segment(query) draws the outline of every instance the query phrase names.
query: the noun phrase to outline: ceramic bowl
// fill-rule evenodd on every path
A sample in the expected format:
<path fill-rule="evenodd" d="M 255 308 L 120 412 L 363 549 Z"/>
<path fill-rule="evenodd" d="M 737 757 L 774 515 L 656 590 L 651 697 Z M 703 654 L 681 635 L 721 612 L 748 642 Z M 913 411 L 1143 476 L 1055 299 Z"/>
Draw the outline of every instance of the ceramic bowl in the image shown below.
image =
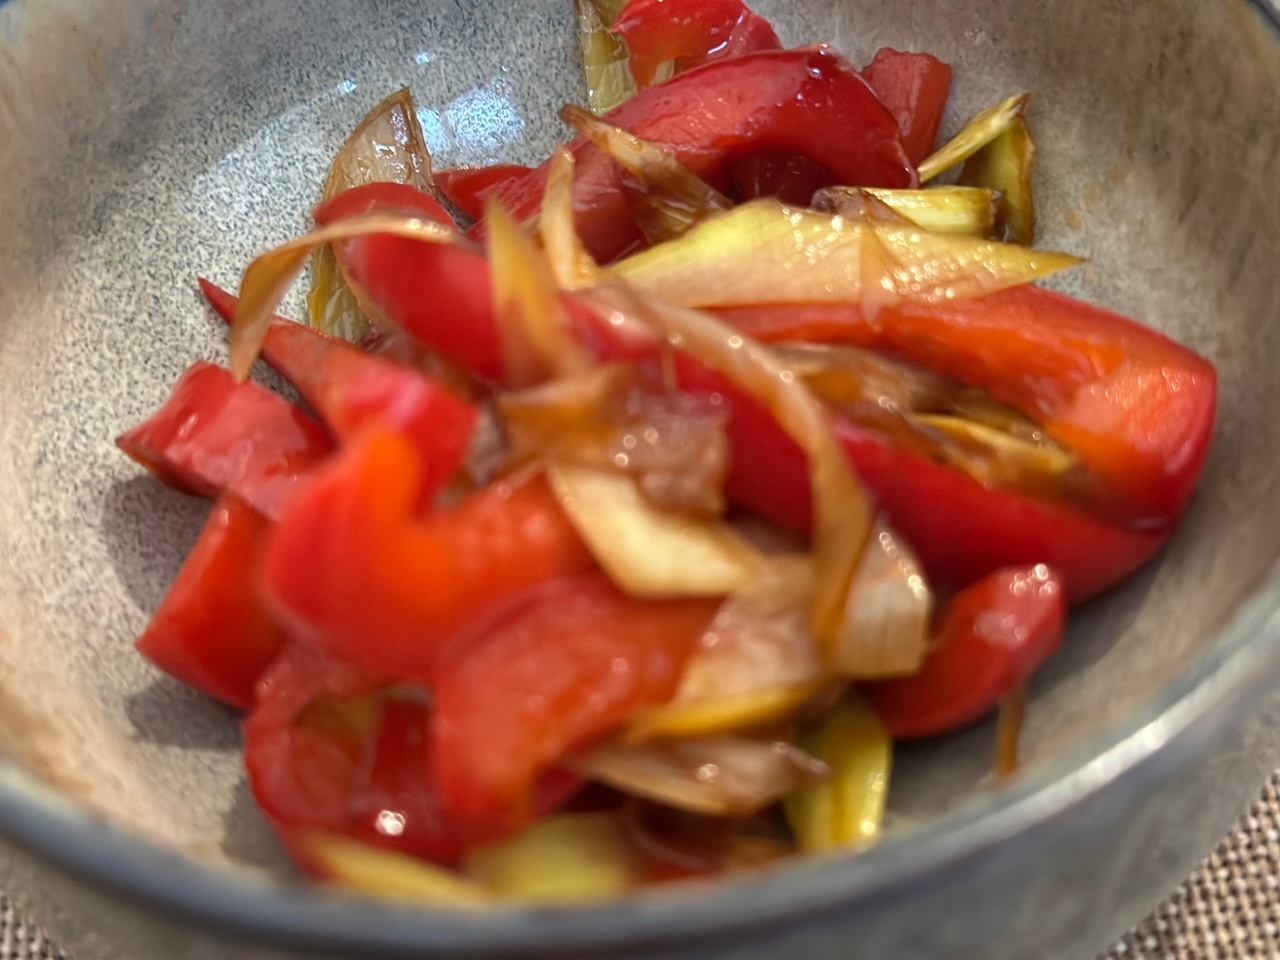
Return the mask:
<path fill-rule="evenodd" d="M 376 904 L 307 888 L 289 878 L 243 784 L 235 716 L 155 673 L 130 647 L 197 534 L 208 505 L 163 488 L 116 452 L 112 438 L 156 407 L 191 360 L 225 358 L 225 335 L 194 292 L 198 273 L 233 285 L 250 257 L 304 227 L 328 161 L 358 117 L 398 85 L 411 85 L 438 163 L 537 162 L 564 134 L 555 110 L 583 97 L 568 1 L 270 0 L 11 0 L 0 7 L 0 677 L 0 885 L 79 960 L 349 957 L 759 958 L 770 957 L 1017 958 L 1090 956 L 1171 888 L 1235 817 L 1280 758 L 1279 713 L 1259 704 L 1280 675 L 1280 137 L 1280 50 L 1274 9 L 1237 0 L 902 0 L 758 0 L 788 42 L 831 41 L 860 63 L 881 45 L 928 50 L 956 65 L 956 90 L 949 124 L 1014 91 L 1033 91 L 1043 242 L 1090 258 L 1061 285 L 1084 298 L 1141 318 L 1210 356 L 1221 372 L 1221 424 L 1203 488 L 1173 544 L 1126 586 L 1079 612 L 1063 651 L 1033 685 L 1023 776 L 998 790 L 987 780 L 991 727 L 900 751 L 892 801 L 897 827 L 871 852 L 579 910 L 506 909 L 461 916 Z"/>

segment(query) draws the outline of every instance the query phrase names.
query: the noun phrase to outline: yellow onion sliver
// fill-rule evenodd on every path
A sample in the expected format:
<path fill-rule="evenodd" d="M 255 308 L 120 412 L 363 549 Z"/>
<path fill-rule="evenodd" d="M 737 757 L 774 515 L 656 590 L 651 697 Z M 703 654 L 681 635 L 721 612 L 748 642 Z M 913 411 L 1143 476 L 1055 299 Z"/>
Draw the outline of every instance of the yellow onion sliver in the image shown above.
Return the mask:
<path fill-rule="evenodd" d="M 376 105 L 349 136 L 330 168 L 323 195 L 325 201 L 348 189 L 373 182 L 406 183 L 426 192 L 434 192 L 430 156 L 409 89 L 402 88 Z M 313 253 L 308 308 L 311 325 L 324 332 L 358 343 L 368 332 L 371 321 L 378 322 L 380 312 L 370 299 L 354 286 L 343 271 L 331 247 L 325 245 Z"/>
<path fill-rule="evenodd" d="M 919 165 L 918 170 L 920 183 L 926 183 L 946 171 L 967 160 L 1006 131 L 1016 118 L 1024 116 L 1031 95 L 1025 93 L 1010 98 L 976 115 L 955 136 Z"/>
<path fill-rule="evenodd" d="M 627 740 L 637 741 L 655 736 L 692 737 L 757 729 L 785 719 L 829 684 L 830 676 L 813 633 L 809 613 L 813 564 L 807 556 L 786 555 L 767 558 L 761 571 L 725 602 L 685 665 L 679 687 L 670 702 L 645 708 L 635 714 L 626 731 Z"/>
<path fill-rule="evenodd" d="M 628 317 L 636 317 L 663 335 L 672 345 L 717 370 L 764 404 L 807 455 L 812 492 L 813 512 L 812 543 L 815 563 L 812 608 L 814 632 L 823 644 L 833 640 L 840 630 L 848 588 L 875 519 L 871 505 L 836 438 L 825 410 L 797 375 L 770 350 L 708 313 L 676 306 L 622 287 L 601 287 L 578 294 L 612 322 L 626 323 Z"/>
<path fill-rule="evenodd" d="M 658 738 L 694 738 L 759 730 L 788 719 L 827 687 L 824 681 L 784 685 L 777 684 L 750 692 L 691 702 L 675 702 L 641 710 L 633 717 L 626 730 L 624 739 L 629 743 L 638 743 Z"/>
<path fill-rule="evenodd" d="M 317 229 L 260 255 L 246 269 L 241 282 L 240 297 L 230 338 L 230 356 L 233 373 L 240 380 L 245 380 L 259 353 L 274 311 L 289 287 L 301 272 L 311 252 L 325 244 L 376 234 L 387 234 L 428 243 L 465 243 L 465 239 L 453 228 L 418 216 L 382 211 L 344 219 Z"/>
<path fill-rule="evenodd" d="M 406 855 L 378 849 L 338 835 L 316 832 L 298 839 L 302 851 L 330 882 L 347 889 L 383 898 L 436 907 L 472 909 L 490 904 L 493 898 L 485 888 L 447 870 Z"/>
<path fill-rule="evenodd" d="M 895 215 L 929 231 L 984 237 L 991 237 L 995 222 L 999 191 L 983 186 L 943 186 L 916 190 L 835 186 L 823 189 L 814 195 L 813 204 L 815 209 L 848 217 L 857 215 L 866 208 L 868 201 L 877 201 Z"/>
<path fill-rule="evenodd" d="M 1029 128 L 1024 116 L 1014 116 L 1007 130 L 967 161 L 958 178 L 959 183 L 997 189 L 1002 194 L 996 210 L 997 235 L 1011 243 L 1029 246 L 1034 240 L 1036 224 L 1033 184 L 1033 176 L 1036 150 Z"/>
<path fill-rule="evenodd" d="M 600 269 L 582 243 L 577 231 L 572 196 L 575 168 L 573 153 L 562 147 L 553 154 L 549 166 L 544 198 L 538 220 L 539 237 L 556 283 L 562 290 L 573 290 L 599 282 Z"/>
<path fill-rule="evenodd" d="M 610 741 L 573 760 L 571 766 L 579 773 L 637 796 L 687 811 L 716 816 L 745 816 L 760 810 L 802 786 L 816 782 L 828 773 L 827 767 L 793 745 L 781 741 L 769 742 L 733 736 L 723 736 L 636 744 Z"/>
<path fill-rule="evenodd" d="M 496 199 L 491 198 L 486 208 L 487 239 L 494 294 L 494 307 L 501 339 L 505 374 L 509 386 L 525 387 L 551 377 L 572 376 L 585 372 L 592 364 L 585 351 L 570 332 L 556 281 L 544 254 Z"/>
<path fill-rule="evenodd" d="M 593 112 L 599 115 L 605 114 L 635 95 L 637 89 L 629 64 L 629 52 L 625 41 L 608 31 L 625 3 L 618 0 L 577 0 L 578 27 L 589 103 Z"/>
<path fill-rule="evenodd" d="M 914 673 L 920 669 L 926 653 L 932 623 L 933 597 L 919 561 L 904 541 L 893 533 L 883 519 L 878 519 L 847 595 L 845 613 L 829 651 L 829 661 L 845 677 L 870 679 Z"/>
<path fill-rule="evenodd" d="M 621 826 L 613 813 L 555 814 L 534 824 L 522 833 L 504 843 L 473 849 L 466 859 L 465 872 L 502 898 L 536 903 L 580 903 L 623 894 L 641 881 L 640 872 Z"/>
<path fill-rule="evenodd" d="M 802 746 L 831 769 L 830 776 L 819 783 L 799 789 L 784 800 L 784 810 L 802 851 L 812 853 L 868 846 L 878 838 L 883 819 L 892 759 L 892 743 L 882 723 L 867 703 L 855 694 L 851 694 L 831 711 L 818 727 L 801 739 Z"/>
<path fill-rule="evenodd" d="M 632 476 L 553 461 L 546 470 L 549 482 L 566 514 L 611 580 L 624 592 L 638 597 L 721 596 L 737 590 L 753 577 L 763 560 L 725 524 L 655 508 L 642 496 Z"/>
<path fill-rule="evenodd" d="M 683 235 L 626 258 L 609 269 L 636 288 L 682 306 L 701 307 L 779 303 L 858 302 L 869 310 L 906 301 L 936 302 L 981 296 L 1049 275 L 1080 263 L 1079 258 L 1061 253 L 1040 251 L 970 236 L 932 233 L 914 225 L 853 221 L 812 210 L 790 208 L 766 198 L 748 203 L 700 222 Z"/>

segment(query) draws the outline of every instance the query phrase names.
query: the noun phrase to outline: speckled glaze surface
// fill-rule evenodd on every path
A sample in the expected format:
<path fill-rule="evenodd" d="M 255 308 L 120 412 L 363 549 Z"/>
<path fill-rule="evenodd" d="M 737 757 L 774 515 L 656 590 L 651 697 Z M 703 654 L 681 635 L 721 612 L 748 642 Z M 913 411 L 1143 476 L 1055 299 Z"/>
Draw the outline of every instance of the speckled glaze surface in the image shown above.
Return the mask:
<path fill-rule="evenodd" d="M 902 752 L 892 801 L 902 826 L 873 853 L 574 913 L 505 911 L 478 918 L 414 912 L 303 890 L 290 883 L 242 782 L 235 717 L 154 673 L 130 648 L 203 522 L 207 505 L 159 487 L 114 451 L 111 438 L 154 408 L 190 361 L 225 357 L 225 336 L 193 290 L 197 273 L 232 285 L 253 254 L 302 228 L 330 158 L 364 110 L 399 85 L 411 84 L 437 162 L 538 161 L 563 134 L 555 108 L 582 98 L 568 0 L 508 4 L 435 0 L 333 3 L 153 0 L 0 1 L 0 658 L 0 871 L 0 880 L 80 960 L 423 956 L 1011 958 L 1087 957 L 1140 915 L 1206 851 L 1280 761 L 1280 703 L 1265 697 L 1280 677 L 1280 419 L 1280 42 L 1261 9 L 1244 2 L 941 0 L 902 3 L 759 0 L 789 42 L 830 40 L 861 62 L 882 44 L 933 51 L 956 65 L 955 119 L 1007 93 L 1034 91 L 1044 243 L 1091 257 L 1062 285 L 1081 296 L 1139 317 L 1206 352 L 1222 371 L 1220 434 L 1202 495 L 1159 563 L 1077 617 L 1068 646 L 1036 683 L 1027 739 L 1030 768 L 1014 786 L 996 793 L 985 780 L 990 729 Z"/>

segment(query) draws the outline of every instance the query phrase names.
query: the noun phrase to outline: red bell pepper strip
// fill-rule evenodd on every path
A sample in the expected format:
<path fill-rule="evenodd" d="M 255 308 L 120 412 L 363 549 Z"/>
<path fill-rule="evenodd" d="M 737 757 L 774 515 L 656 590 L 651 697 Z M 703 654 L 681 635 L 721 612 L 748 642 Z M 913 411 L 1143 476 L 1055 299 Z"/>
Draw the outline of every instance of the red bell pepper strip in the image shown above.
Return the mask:
<path fill-rule="evenodd" d="M 944 117 L 952 86 L 952 68 L 929 54 L 900 52 L 887 47 L 879 50 L 869 65 L 863 69 L 862 75 L 898 122 L 908 157 L 917 166 L 934 151 Z"/>
<path fill-rule="evenodd" d="M 666 63 L 674 63 L 677 74 L 715 60 L 756 52 L 782 49 L 782 45 L 770 23 L 750 10 L 739 0 L 629 0 L 609 30 L 626 40 L 631 72 L 639 88 L 646 88 L 653 84 L 659 69 Z"/>
<path fill-rule="evenodd" d="M 1001 567 L 1046 563 L 1060 571 L 1070 602 L 1080 602 L 1110 587 L 1145 563 L 1171 535 L 1171 529 L 1138 532 L 1101 521 L 1083 511 L 983 486 L 972 478 L 893 445 L 836 416 L 833 420 L 837 437 L 862 481 L 899 534 L 913 547 L 935 587 L 961 588 Z M 733 455 L 726 481 L 726 495 L 733 502 L 787 527 L 806 532 L 811 526 L 809 477 L 805 456 L 764 407 L 707 369 L 681 360 L 679 378 L 682 389 L 704 389 L 722 395 L 731 413 L 727 431 Z"/>
<path fill-rule="evenodd" d="M 234 497 L 221 498 L 168 593 L 136 645 L 139 652 L 164 672 L 212 697 L 244 710 L 252 706 L 256 682 L 284 644 L 284 635 L 265 612 L 258 596 L 258 569 L 271 528 L 268 520 Z"/>
<path fill-rule="evenodd" d="M 262 811 L 300 867 L 316 872 L 307 854 L 306 835 L 315 831 L 338 833 L 370 845 L 446 864 L 455 863 L 472 843 L 500 841 L 516 828 L 515 822 L 461 817 L 444 806 L 432 775 L 428 708 L 409 691 L 390 691 L 386 680 L 329 659 L 303 644 L 290 643 L 260 683 L 257 702 L 244 725 L 246 760 L 250 786 Z"/>
<path fill-rule="evenodd" d="M 723 317 L 747 333 L 765 341 L 844 342 L 893 352 L 905 359 L 990 392 L 995 399 L 1028 415 L 1087 465 L 1099 484 L 1095 506 L 1105 515 L 1136 529 L 1167 529 L 1186 506 L 1195 489 L 1207 457 L 1216 411 L 1217 381 L 1213 366 L 1190 350 L 1127 318 L 1043 289 L 1023 285 L 981 298 L 929 305 L 903 303 L 868 319 L 857 305 L 758 306 L 721 311 Z"/>
<path fill-rule="evenodd" d="M 865 186 L 910 187 L 917 182 L 915 170 L 908 160 L 895 121 L 855 69 L 829 47 L 815 47 L 797 50 L 757 53 L 711 63 L 641 92 L 607 115 L 607 122 L 666 148 L 682 164 L 718 188 L 725 187 L 732 162 L 763 150 L 799 153 L 826 167 L 840 182 Z M 578 231 L 587 249 L 601 262 L 609 262 L 643 241 L 621 187 L 618 165 L 581 136 L 568 145 L 577 162 L 574 195 Z M 531 220 L 540 210 L 550 164 L 544 164 L 531 173 L 492 192 L 519 221 Z"/>
<path fill-rule="evenodd" d="M 541 476 L 513 488 L 498 484 L 470 496 L 457 507 L 419 518 L 414 510 L 419 468 L 413 448 L 401 436 L 371 428 L 349 445 L 289 506 L 269 547 L 263 574 L 268 607 L 293 635 L 346 662 L 396 678 L 431 684 L 441 651 L 510 594 L 548 580 L 594 569 L 594 560 Z"/>
<path fill-rule="evenodd" d="M 349 441 L 373 422 L 407 437 L 419 454 L 423 484 L 418 503 L 427 504 L 463 466 L 478 417 L 476 409 L 439 385 L 424 373 L 374 355 L 337 338 L 329 337 L 304 325 L 276 316 L 271 322 L 263 344 L 262 356 L 294 385 L 340 440 Z M 233 322 L 238 298 L 201 278 L 200 286 L 208 300 L 228 323 Z"/>
<path fill-rule="evenodd" d="M 435 171 L 433 177 L 437 190 L 454 206 L 465 215 L 473 220 L 479 219 L 484 215 L 485 199 L 492 190 L 529 173 L 532 168 L 515 164 L 497 164 L 478 168 L 454 167 Z"/>
<path fill-rule="evenodd" d="M 953 597 L 943 616 L 935 645 L 919 674 L 866 685 L 863 689 L 894 740 L 933 736 L 973 723 L 996 708 L 1000 701 L 1028 679 L 1061 645 L 1065 615 L 1064 593 L 1058 576 L 1045 566 L 997 571 Z"/>
<path fill-rule="evenodd" d="M 344 270 L 384 311 L 397 326 L 471 373 L 492 381 L 500 381 L 503 374 L 502 353 L 494 316 L 491 271 L 481 251 L 463 246 L 429 244 L 382 234 L 359 238 L 336 246 L 335 253 Z M 322 226 L 343 218 L 380 210 L 408 210 L 432 217 L 438 204 L 426 194 L 403 184 L 371 184 L 347 190 L 315 210 L 315 221 Z"/>
<path fill-rule="evenodd" d="M 304 482 L 305 474 L 331 451 L 333 444 L 323 428 L 292 403 L 253 382 L 237 383 L 229 370 L 199 361 L 187 370 L 160 411 L 143 423 L 121 435 L 116 442 L 123 452 L 166 482 L 183 491 L 212 498 L 231 493 L 270 519 L 277 518 L 286 502 Z"/>
<path fill-rule="evenodd" d="M 823 166 L 800 154 L 780 152 L 762 152 L 735 162 L 732 169 L 733 196 L 744 202 L 761 197 L 775 197 L 785 203 L 808 207 L 816 191 L 835 182 L 832 174 Z"/>
<path fill-rule="evenodd" d="M 618 729 L 639 707 L 665 701 L 673 695 L 685 662 L 714 615 L 718 602 L 705 600 L 639 600 L 625 596 L 602 575 L 557 580 L 529 592 L 521 605 L 442 664 L 434 689 L 436 708 L 432 726 L 437 780 L 450 809 L 475 816 L 492 816 L 529 809 L 531 786 L 543 772 L 572 752 Z"/>

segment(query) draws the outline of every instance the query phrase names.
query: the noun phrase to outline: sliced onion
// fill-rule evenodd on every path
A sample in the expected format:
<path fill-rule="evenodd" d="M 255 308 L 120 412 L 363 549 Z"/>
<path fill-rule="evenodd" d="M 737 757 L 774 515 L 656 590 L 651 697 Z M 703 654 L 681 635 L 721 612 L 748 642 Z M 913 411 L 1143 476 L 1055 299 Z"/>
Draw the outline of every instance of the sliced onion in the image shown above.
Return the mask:
<path fill-rule="evenodd" d="M 502 844 L 474 849 L 466 859 L 465 872 L 501 898 L 534 903 L 580 903 L 621 895 L 640 882 L 638 865 L 614 812 L 559 814 L 541 820 L 516 837 Z"/>
<path fill-rule="evenodd" d="M 326 200 L 350 188 L 373 182 L 405 183 L 427 192 L 434 192 L 430 156 L 409 89 L 403 88 L 376 105 L 347 139 L 331 166 L 323 195 Z M 310 324 L 325 332 L 355 342 L 362 340 L 371 330 L 371 318 L 380 315 L 376 308 L 344 275 L 331 247 L 325 245 L 314 252 L 311 267 L 311 287 L 308 297 Z"/>
<path fill-rule="evenodd" d="M 329 881 L 347 889 L 383 898 L 436 907 L 472 909 L 490 904 L 493 898 L 486 888 L 444 869 L 406 855 L 382 850 L 334 834 L 312 833 L 298 839 L 297 843 L 300 854 Z"/>
<path fill-rule="evenodd" d="M 539 235 L 556 282 L 562 290 L 573 290 L 599 282 L 600 269 L 582 243 L 577 231 L 572 196 L 575 168 L 575 159 L 570 151 L 562 147 L 557 150 L 550 161 L 544 198 L 538 220 Z"/>
<path fill-rule="evenodd" d="M 915 190 L 835 186 L 822 189 L 814 195 L 812 206 L 816 209 L 854 219 L 875 219 L 876 204 L 880 205 L 889 213 L 934 233 L 950 233 L 989 238 L 993 234 L 1000 191 L 983 186 L 946 186 Z"/>
<path fill-rule="evenodd" d="M 628 48 L 625 42 L 608 31 L 626 0 L 577 0 L 578 26 L 589 103 L 594 114 L 603 115 L 635 95 L 637 88 L 630 69 Z"/>
<path fill-rule="evenodd" d="M 979 114 L 969 121 L 956 136 L 920 164 L 918 170 L 920 182 L 926 183 L 946 171 L 962 163 L 1002 135 L 1014 123 L 1015 119 L 1024 115 L 1030 100 L 1030 94 L 1023 94 L 1010 98 Z"/>
<path fill-rule="evenodd" d="M 1019 744 L 1026 710 L 1027 692 L 1025 684 L 1019 684 L 1002 699 L 999 705 L 997 724 L 997 742 L 995 760 L 995 771 L 997 776 L 1003 778 L 1013 776 L 1020 769 Z"/>
<path fill-rule="evenodd" d="M 732 820 L 695 814 L 650 802 L 632 798 L 622 808 L 620 820 L 627 837 L 644 861 L 652 880 L 665 880 L 709 874 L 722 874 L 758 868 L 796 853 L 794 845 L 781 838 L 772 822 L 764 817 Z"/>
<path fill-rule="evenodd" d="M 610 269 L 638 289 L 683 306 L 725 306 L 770 303 L 860 302 L 868 311 L 906 301 L 937 302 L 985 295 L 1048 275 L 1078 264 L 1080 259 L 1065 254 L 1037 251 L 974 237 L 932 233 L 915 226 L 852 221 L 811 210 L 791 208 L 768 199 L 747 203 L 697 224 L 684 235 L 628 257 Z"/>
<path fill-rule="evenodd" d="M 467 243 L 464 237 L 451 227 L 416 216 L 385 212 L 377 212 L 344 219 L 315 230 L 260 255 L 246 269 L 241 282 L 240 295 L 230 339 L 231 367 L 237 378 L 244 381 L 258 355 L 275 310 L 287 290 L 301 272 L 311 252 L 329 243 L 376 234 L 388 234 L 429 243 Z"/>
<path fill-rule="evenodd" d="M 913 421 L 944 436 L 950 443 L 950 448 L 940 447 L 937 456 L 950 466 L 961 470 L 987 486 L 1028 490 L 1049 491 L 1060 485 L 1080 464 L 1071 452 L 1043 434 L 1038 440 L 1029 440 L 976 421 L 956 416 L 932 414 L 912 416 Z"/>
<path fill-rule="evenodd" d="M 813 565 L 807 556 L 768 557 L 755 576 L 726 601 L 685 666 L 678 691 L 668 703 L 643 709 L 632 720 L 625 735 L 630 742 L 657 737 L 694 737 L 759 729 L 785 720 L 828 684 L 830 677 L 812 630 L 809 613 Z"/>
<path fill-rule="evenodd" d="M 763 560 L 725 524 L 654 508 L 641 494 L 634 480 L 626 475 L 561 463 L 551 463 L 546 471 L 559 503 L 599 563 L 615 584 L 630 595 L 644 597 L 719 596 L 733 592 L 750 581 Z"/>
<path fill-rule="evenodd" d="M 570 104 L 562 109 L 561 118 L 622 167 L 633 179 L 623 178 L 623 185 L 640 227 L 649 243 L 658 243 L 678 236 L 703 219 L 733 207 L 732 201 L 683 165 L 668 151 L 609 124 Z"/>
<path fill-rule="evenodd" d="M 792 744 L 725 736 L 642 744 L 608 743 L 594 749 L 572 762 L 577 772 L 639 797 L 652 800 L 683 810 L 715 816 L 744 816 L 760 810 L 802 786 L 819 781 L 828 773 L 828 768 Z"/>
<path fill-rule="evenodd" d="M 501 337 L 506 381 L 515 387 L 526 386 L 555 377 L 577 375 L 591 368 L 592 364 L 584 349 L 570 331 L 556 281 L 545 255 L 500 204 L 491 199 L 486 208 L 488 253 L 492 270 L 495 312 Z"/>
<path fill-rule="evenodd" d="M 875 678 L 915 673 L 924 662 L 930 632 L 934 599 L 918 559 L 903 540 L 892 532 L 887 523 L 881 517 L 867 543 L 846 599 L 845 614 L 832 641 L 831 659 L 840 665 L 843 675 L 853 678 Z"/>
<path fill-rule="evenodd" d="M 639 318 L 677 347 L 722 373 L 747 392 L 761 401 L 808 456 L 813 504 L 812 542 L 815 560 L 812 612 L 814 632 L 832 655 L 845 649 L 845 644 L 832 642 L 841 635 L 848 589 L 874 520 L 872 508 L 831 429 L 825 409 L 792 370 L 766 347 L 744 336 L 711 314 L 674 306 L 655 297 L 645 297 L 623 287 L 603 287 L 581 293 L 581 297 L 608 317 L 615 313 Z M 846 665 L 829 657 L 829 665 L 842 672 Z"/>
<path fill-rule="evenodd" d="M 892 760 L 892 745 L 885 727 L 867 703 L 855 695 L 851 695 L 830 712 L 817 727 L 802 739 L 803 746 L 831 769 L 831 775 L 822 782 L 799 789 L 784 800 L 784 810 L 802 851 L 811 853 L 865 847 L 878 838 L 883 820 Z"/>
<path fill-rule="evenodd" d="M 1025 117 L 1016 115 L 1007 130 L 972 157 L 961 171 L 959 183 L 997 189 L 1001 196 L 996 208 L 996 234 L 1011 243 L 1029 246 L 1034 242 L 1036 220 L 1033 187 L 1035 148 Z"/>
<path fill-rule="evenodd" d="M 635 478 L 644 497 L 656 507 L 716 518 L 725 510 L 723 487 L 729 459 L 725 411 L 699 396 L 642 389 L 637 368 L 615 363 L 581 376 L 554 381 L 526 391 L 505 394 L 498 399 L 515 460 L 546 459 L 627 474 Z"/>

